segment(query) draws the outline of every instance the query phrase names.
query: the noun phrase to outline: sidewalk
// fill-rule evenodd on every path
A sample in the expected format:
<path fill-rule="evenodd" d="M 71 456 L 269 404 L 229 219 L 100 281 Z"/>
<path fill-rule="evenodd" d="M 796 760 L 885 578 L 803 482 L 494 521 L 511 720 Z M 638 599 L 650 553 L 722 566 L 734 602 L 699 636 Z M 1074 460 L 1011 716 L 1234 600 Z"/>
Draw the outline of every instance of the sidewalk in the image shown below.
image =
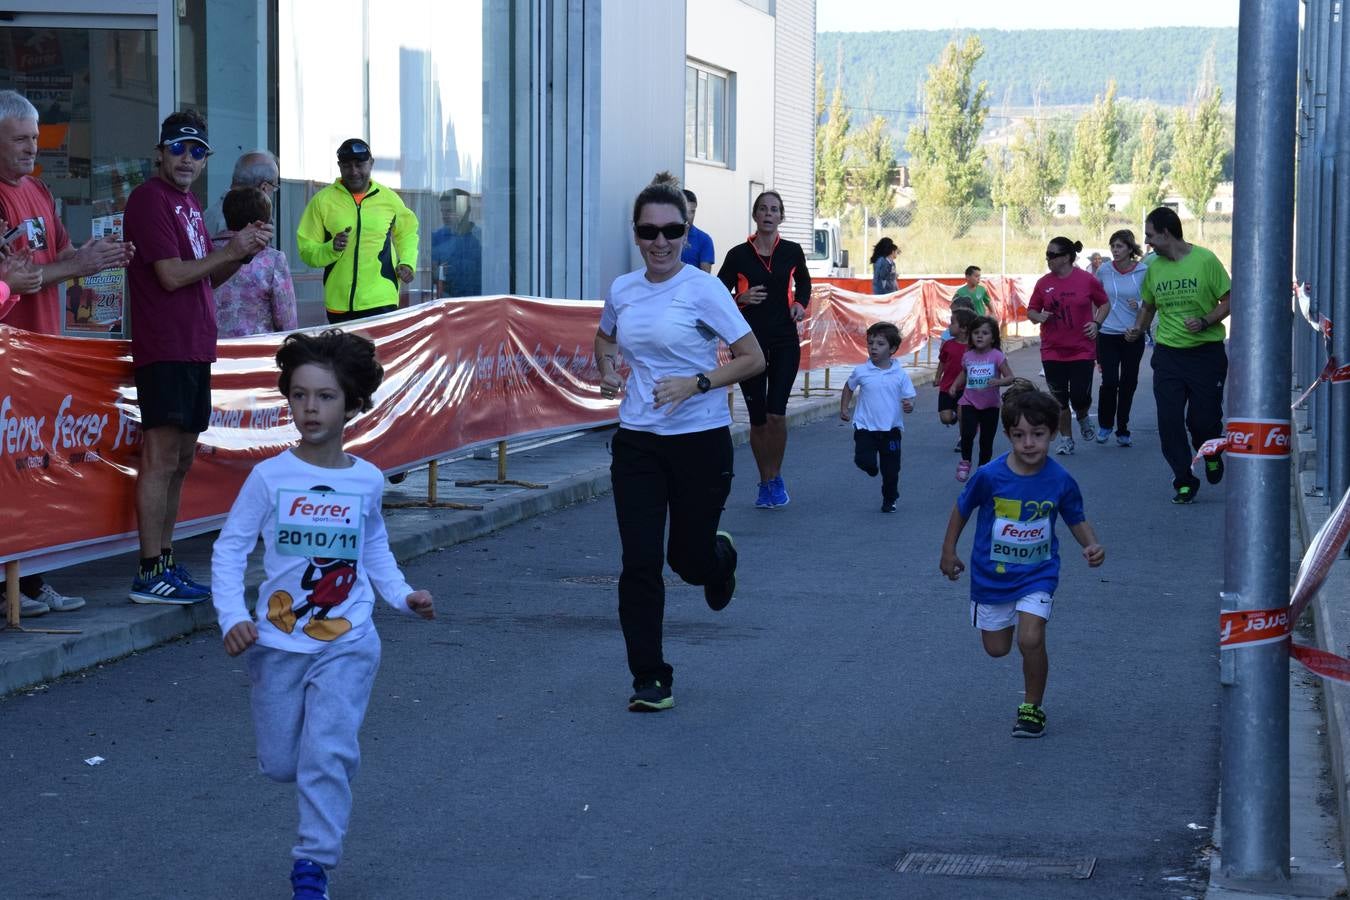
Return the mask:
<path fill-rule="evenodd" d="M 404 483 L 385 487 L 385 518 L 393 551 L 400 561 L 496 531 L 528 518 L 604 494 L 610 488 L 608 444 L 613 426 L 507 447 L 506 479 L 536 485 L 502 484 L 459 486 L 459 482 L 497 479 L 496 453 L 458 454 L 440 462 L 436 471 L 437 500 L 482 507 L 478 509 L 427 508 L 428 468 L 411 471 Z M 51 634 L 0 628 L 0 696 L 143 650 L 215 624 L 214 608 L 208 603 L 185 607 L 137 605 L 126 598 L 137 561 L 132 553 L 53 571 L 48 579 L 63 593 L 83 596 L 89 601 L 82 610 L 22 619 L 24 629 L 71 629 L 79 633 Z M 837 414 L 838 394 L 852 366 L 799 374 L 787 409 L 790 427 Z M 214 533 L 176 543 L 176 557 L 201 579 L 208 582 Z M 926 353 L 902 358 L 916 385 L 931 384 L 933 372 Z M 748 441 L 747 417 L 739 392 L 734 390 L 733 439 L 738 445 Z M 250 597 L 261 580 L 261 554 L 255 553 L 246 576 Z M 1004 341 L 1007 353 L 1038 344 L 1038 338 L 1014 338 Z M 804 398 L 802 390 L 809 377 L 810 394 Z M 936 362 L 936 341 L 931 359 Z"/>

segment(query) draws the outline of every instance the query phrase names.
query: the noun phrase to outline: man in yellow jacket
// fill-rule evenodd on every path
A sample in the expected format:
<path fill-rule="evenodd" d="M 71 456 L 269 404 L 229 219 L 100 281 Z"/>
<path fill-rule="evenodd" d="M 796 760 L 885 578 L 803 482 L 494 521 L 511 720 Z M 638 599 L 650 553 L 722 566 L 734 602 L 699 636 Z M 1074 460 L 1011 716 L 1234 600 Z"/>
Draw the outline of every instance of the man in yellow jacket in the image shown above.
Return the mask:
<path fill-rule="evenodd" d="M 297 231 L 298 253 L 308 266 L 322 269 L 327 320 L 332 324 L 387 313 L 398 308 L 400 283 L 411 283 L 416 269 L 419 236 L 417 218 L 392 189 L 371 180 L 373 161 L 367 141 L 349 138 L 339 146 L 337 153 L 340 179 L 316 193 L 303 212 Z"/>

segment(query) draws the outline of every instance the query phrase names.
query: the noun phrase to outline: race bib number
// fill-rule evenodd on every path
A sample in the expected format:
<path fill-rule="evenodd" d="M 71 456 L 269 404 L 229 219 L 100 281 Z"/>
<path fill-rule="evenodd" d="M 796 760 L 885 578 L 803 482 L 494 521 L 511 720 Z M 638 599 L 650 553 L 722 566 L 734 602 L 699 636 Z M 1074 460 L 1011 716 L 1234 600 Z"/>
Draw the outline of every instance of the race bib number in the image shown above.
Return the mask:
<path fill-rule="evenodd" d="M 997 563 L 1027 565 L 1043 563 L 1050 559 L 1051 545 L 1051 519 L 1047 518 L 1024 522 L 1003 518 L 995 518 L 991 538 L 991 560 Z"/>
<path fill-rule="evenodd" d="M 971 363 L 967 369 L 967 389 L 983 389 L 989 387 L 989 382 L 995 376 L 996 368 L 993 362 Z"/>
<path fill-rule="evenodd" d="M 280 555 L 311 558 L 357 560 L 361 546 L 362 498 L 359 494 L 281 489 L 278 493 L 277 526 L 274 545 Z"/>

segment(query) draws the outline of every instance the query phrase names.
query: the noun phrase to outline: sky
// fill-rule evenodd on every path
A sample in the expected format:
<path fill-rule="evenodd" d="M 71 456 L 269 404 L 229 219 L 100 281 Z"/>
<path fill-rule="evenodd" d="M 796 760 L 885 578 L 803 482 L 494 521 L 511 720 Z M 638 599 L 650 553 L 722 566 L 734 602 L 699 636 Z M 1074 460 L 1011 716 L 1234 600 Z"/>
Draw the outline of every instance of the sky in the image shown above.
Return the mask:
<path fill-rule="evenodd" d="M 1102 2 L 1098 0 L 1068 4 L 1060 0 L 949 0 L 945 3 L 934 3 L 929 0 L 911 0 L 881 5 L 872 0 L 817 0 L 817 31 L 866 31 L 983 28 L 993 29 L 1104 28 L 1110 29 L 1167 26 L 1231 27 L 1237 26 L 1239 0 L 1136 0 L 1128 4 Z"/>

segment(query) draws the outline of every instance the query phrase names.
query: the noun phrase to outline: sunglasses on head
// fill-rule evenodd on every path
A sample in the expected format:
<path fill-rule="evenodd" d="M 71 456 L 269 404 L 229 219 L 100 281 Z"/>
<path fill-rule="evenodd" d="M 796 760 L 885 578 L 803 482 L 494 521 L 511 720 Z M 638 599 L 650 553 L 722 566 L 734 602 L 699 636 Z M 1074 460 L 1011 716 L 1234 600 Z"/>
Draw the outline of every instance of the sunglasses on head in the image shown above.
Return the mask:
<path fill-rule="evenodd" d="M 180 156 L 186 153 L 190 153 L 192 158 L 199 161 L 207 157 L 211 153 L 208 149 L 200 143 L 183 141 L 179 140 L 163 145 L 173 156 Z"/>
<path fill-rule="evenodd" d="M 686 223 L 673 223 L 668 225 L 660 226 L 649 224 L 634 224 L 634 230 L 638 238 L 645 240 L 655 240 L 659 235 L 663 236 L 668 240 L 675 240 L 685 235 L 687 228 Z"/>

